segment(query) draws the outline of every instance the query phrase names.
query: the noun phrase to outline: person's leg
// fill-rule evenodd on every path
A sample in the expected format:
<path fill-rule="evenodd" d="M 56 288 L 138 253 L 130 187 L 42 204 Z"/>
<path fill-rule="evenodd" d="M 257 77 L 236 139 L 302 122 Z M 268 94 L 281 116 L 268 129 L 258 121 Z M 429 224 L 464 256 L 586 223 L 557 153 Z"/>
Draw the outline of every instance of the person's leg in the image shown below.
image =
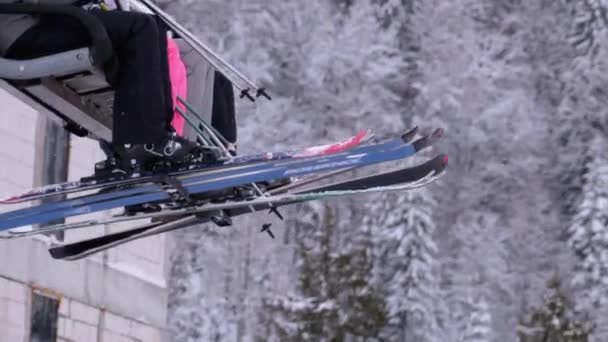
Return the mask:
<path fill-rule="evenodd" d="M 166 61 L 166 35 L 160 31 L 153 16 L 132 12 L 117 12 L 91 11 L 105 27 L 120 62 L 118 77 L 118 84 L 115 88 L 113 123 L 113 147 L 124 163 L 123 167 L 128 168 L 132 159 L 144 165 L 162 159 L 179 162 L 189 155 L 194 147 L 190 142 L 170 136 L 170 127 L 172 108 L 164 94 L 171 93 L 167 75 L 162 74 L 168 70 L 168 66 L 162 66 Z M 90 45 L 90 38 L 78 21 L 64 16 L 44 18 L 41 24 L 33 28 L 21 37 L 11 49 L 10 54 L 15 57 L 28 58 L 37 57 Z M 126 144 L 132 145 L 125 149 Z"/>
<path fill-rule="evenodd" d="M 167 33 L 168 29 L 167 25 L 159 18 L 155 16 L 154 18 L 158 27 L 160 33 L 158 38 L 159 42 L 160 59 L 162 83 L 163 84 L 162 89 L 164 93 L 165 105 L 167 123 L 166 124 L 169 129 L 173 130 L 171 122 L 172 122 L 174 110 L 174 106 L 172 98 L 170 73 L 169 69 Z"/>
<path fill-rule="evenodd" d="M 120 61 L 118 85 L 115 90 L 113 125 L 113 145 L 159 143 L 167 137 L 171 115 L 170 107 L 165 97 L 166 89 L 170 86 L 162 73 L 167 70 L 163 65 L 163 53 L 161 44 L 162 36 L 153 17 L 135 12 L 117 12 L 91 11 L 105 26 Z M 8 52 L 7 57 L 21 59 L 34 58 L 90 45 L 90 38 L 78 20 L 64 16 L 45 16 L 38 25 L 29 30 L 16 41 Z"/>
<path fill-rule="evenodd" d="M 90 39 L 80 24 L 74 18 L 59 16 L 46 16 L 41 19 L 40 24 L 29 29 L 20 37 L 16 40 L 6 53 L 6 58 L 19 59 L 28 59 L 41 57 L 52 54 L 79 48 L 84 47 L 89 43 Z"/>
<path fill-rule="evenodd" d="M 237 129 L 234 91 L 232 83 L 222 74 L 216 71 L 215 74 L 213 98 L 212 120 L 212 124 L 231 144 L 236 145 L 237 141 Z"/>
<path fill-rule="evenodd" d="M 166 52 L 162 50 L 162 39 L 166 39 L 164 33 L 160 32 L 155 20 L 152 16 L 133 12 L 124 12 L 114 11 L 110 12 L 98 11 L 93 11 L 93 13 L 104 25 L 118 55 L 120 63 L 120 68 L 118 82 L 115 93 L 113 124 L 113 143 L 117 145 L 128 144 L 160 144 L 168 135 L 171 116 L 171 106 L 167 103 L 166 92 L 170 91 L 167 79 L 163 73 L 167 71 L 167 67 L 162 64 L 166 62 Z"/>

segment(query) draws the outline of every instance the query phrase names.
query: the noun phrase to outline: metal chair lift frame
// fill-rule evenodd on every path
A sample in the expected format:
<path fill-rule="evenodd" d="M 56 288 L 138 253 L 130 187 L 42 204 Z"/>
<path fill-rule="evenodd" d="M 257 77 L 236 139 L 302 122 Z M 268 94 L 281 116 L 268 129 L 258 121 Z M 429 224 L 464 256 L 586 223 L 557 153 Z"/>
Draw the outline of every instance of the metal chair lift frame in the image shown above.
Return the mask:
<path fill-rule="evenodd" d="M 44 57 L 26 60 L 14 60 L 0 57 L 0 78 L 4 80 L 60 118 L 71 132 L 106 143 L 111 141 L 112 118 L 113 76 L 118 65 L 112 45 L 104 28 L 95 17 L 82 8 L 69 5 L 42 5 L 17 3 L 19 4 L 0 4 L 0 14 L 65 15 L 73 17 L 80 21 L 89 33 L 93 45 Z M 225 75 L 240 92 L 240 97 L 254 101 L 261 96 L 271 99 L 264 90 L 256 85 L 235 68 L 220 57 L 167 14 L 148 0 L 132 1 L 136 10 L 156 15 L 166 23 L 170 29 L 194 49 L 218 71 Z M 195 126 L 200 140 L 225 152 L 221 137 L 213 139 L 220 133 L 211 131 L 212 127 L 206 123 Z M 188 118 L 188 113 L 181 113 L 190 125 L 202 119 L 190 105 L 188 112 L 193 113 L 196 118 Z M 187 104 L 182 98 L 178 101 Z M 255 97 L 251 95 L 251 91 L 255 92 Z"/>

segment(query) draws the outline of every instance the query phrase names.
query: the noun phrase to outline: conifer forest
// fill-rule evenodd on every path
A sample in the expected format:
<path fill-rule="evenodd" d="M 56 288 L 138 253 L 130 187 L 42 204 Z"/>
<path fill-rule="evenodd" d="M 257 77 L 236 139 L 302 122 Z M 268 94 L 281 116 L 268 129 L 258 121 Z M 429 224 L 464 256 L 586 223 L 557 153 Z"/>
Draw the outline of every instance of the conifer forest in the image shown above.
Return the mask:
<path fill-rule="evenodd" d="M 233 228 L 195 227 L 172 234 L 169 328 L 174 341 L 357 341 L 445 342 L 608 342 L 608 0 L 160 0 L 163 8 L 244 73 L 263 84 L 273 96 L 273 101 L 237 101 L 239 154 L 336 141 L 369 127 L 381 138 L 417 125 L 424 133 L 438 126 L 445 129 L 445 138 L 437 148 L 451 156 L 447 174 L 437 182 L 417 190 L 344 198 L 289 207 L 284 222 L 263 213 L 236 219 Z M 260 232 L 261 225 L 271 221 L 276 240 Z"/>

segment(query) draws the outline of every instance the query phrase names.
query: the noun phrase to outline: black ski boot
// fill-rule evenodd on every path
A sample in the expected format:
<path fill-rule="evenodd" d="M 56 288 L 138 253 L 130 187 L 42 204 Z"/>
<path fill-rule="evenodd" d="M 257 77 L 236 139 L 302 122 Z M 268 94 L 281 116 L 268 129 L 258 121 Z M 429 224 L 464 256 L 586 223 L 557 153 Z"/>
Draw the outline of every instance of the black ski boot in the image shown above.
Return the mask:
<path fill-rule="evenodd" d="M 121 146 L 115 147 L 110 143 L 104 140 L 100 140 L 99 143 L 102 150 L 106 156 L 107 159 L 96 163 L 94 167 L 94 176 L 91 178 L 98 179 L 105 179 L 124 176 L 129 174 L 131 169 L 129 165 L 125 165 L 122 163 L 117 150 Z"/>
<path fill-rule="evenodd" d="M 111 157 L 103 161 L 98 162 L 95 164 L 94 177 L 97 179 L 103 179 L 122 176 L 126 175 L 130 173 L 129 167 L 121 164 L 116 157 Z"/>
<path fill-rule="evenodd" d="M 129 147 L 121 154 L 121 159 L 144 167 L 152 165 L 159 162 L 176 163 L 186 162 L 196 148 L 196 144 L 183 138 L 171 134 L 161 142 L 157 144 L 136 144 Z"/>

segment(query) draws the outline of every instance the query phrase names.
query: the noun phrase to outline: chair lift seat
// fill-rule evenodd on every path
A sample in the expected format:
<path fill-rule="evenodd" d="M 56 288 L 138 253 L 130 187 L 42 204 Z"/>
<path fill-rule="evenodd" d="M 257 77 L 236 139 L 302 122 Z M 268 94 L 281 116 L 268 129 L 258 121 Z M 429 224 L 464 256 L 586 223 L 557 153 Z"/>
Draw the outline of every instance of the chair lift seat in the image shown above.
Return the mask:
<path fill-rule="evenodd" d="M 93 43 L 91 47 L 85 47 L 38 58 L 23 60 L 17 60 L 0 57 L 0 77 L 69 124 L 75 124 L 85 129 L 91 138 L 100 140 L 111 141 L 113 89 L 107 79 L 104 68 L 111 59 L 116 58 L 110 41 L 103 27 L 96 18 L 81 8 L 70 6 L 23 4 L 0 4 L 0 13 L 53 14 L 71 15 L 81 21 L 91 35 Z"/>

